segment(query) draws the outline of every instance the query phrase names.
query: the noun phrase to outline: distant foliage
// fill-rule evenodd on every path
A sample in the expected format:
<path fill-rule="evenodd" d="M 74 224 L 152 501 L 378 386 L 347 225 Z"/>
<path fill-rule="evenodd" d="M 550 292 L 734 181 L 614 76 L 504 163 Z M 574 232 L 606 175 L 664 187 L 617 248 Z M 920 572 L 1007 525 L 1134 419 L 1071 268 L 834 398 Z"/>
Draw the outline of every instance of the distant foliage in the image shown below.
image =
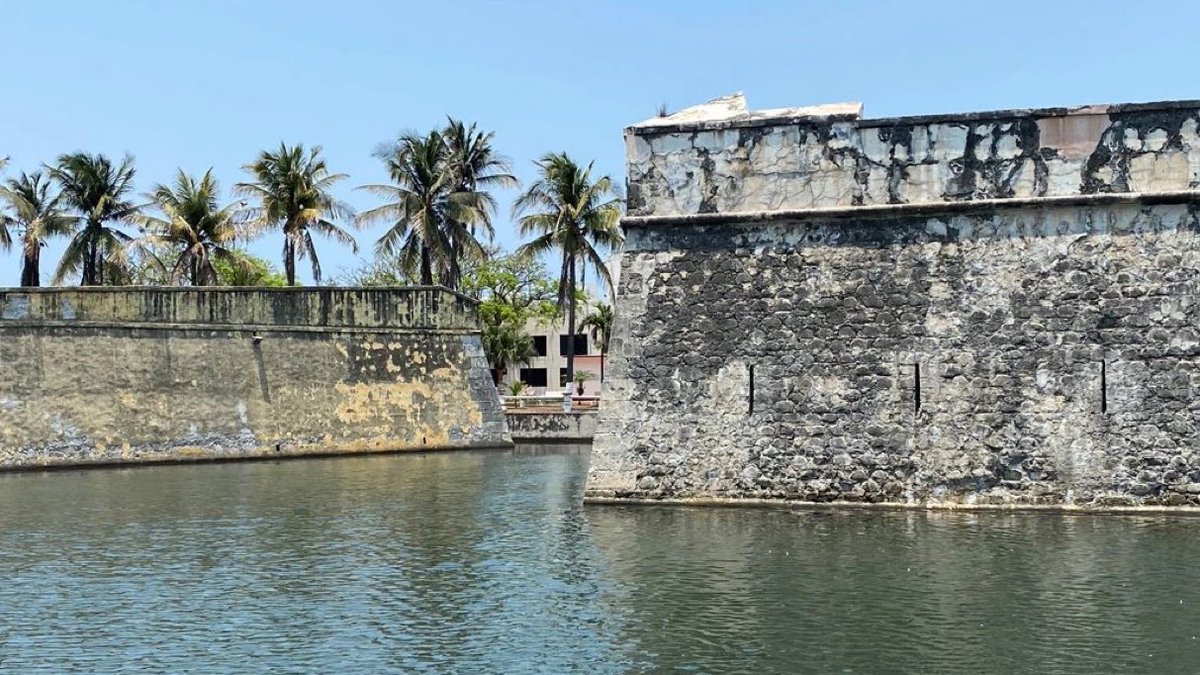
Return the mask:
<path fill-rule="evenodd" d="M 592 313 L 580 322 L 580 329 L 589 331 L 601 355 L 601 367 L 600 380 L 604 381 L 604 371 L 606 358 L 611 339 L 614 320 L 613 306 L 605 303 L 597 303 Z"/>
<path fill-rule="evenodd" d="M 272 287 L 283 287 L 289 285 L 286 277 L 267 261 L 240 250 L 236 252 L 236 259 L 217 259 L 214 264 L 217 273 L 218 283 L 223 286 Z"/>
<path fill-rule="evenodd" d="M 468 125 L 450 118 L 447 127 L 424 134 L 404 133 L 395 142 L 380 146 L 374 154 L 386 167 L 391 183 L 363 185 L 359 188 L 384 199 L 385 203 L 361 214 L 359 225 L 382 222 L 389 227 L 376 244 L 377 257 L 398 263 L 406 276 L 417 279 L 421 285 L 439 284 L 456 290 L 461 284 L 464 265 L 486 258 L 485 243 L 493 239 L 492 217 L 497 207 L 490 189 L 517 187 L 517 179 L 510 174 L 508 161 L 492 148 L 493 133 L 479 131 L 474 124 Z"/>
<path fill-rule="evenodd" d="M 164 275 L 163 283 L 172 284 L 187 283 L 196 287 L 219 284 L 216 262 L 222 261 L 229 267 L 241 264 L 239 256 L 232 246 L 239 236 L 240 219 L 235 205 L 219 206 L 220 192 L 219 185 L 209 169 L 200 179 L 179 171 L 173 185 L 157 185 L 148 196 L 157 214 L 142 214 L 136 218 L 146 233 L 132 242 L 131 248 L 149 253 L 148 259 L 162 266 Z"/>
<path fill-rule="evenodd" d="M 336 279 L 337 283 L 344 286 L 385 287 L 419 285 L 421 280 L 413 276 L 407 266 L 395 258 L 378 255 L 364 263 L 339 274 Z"/>
<path fill-rule="evenodd" d="M 406 133 L 374 152 L 387 170 L 389 182 L 359 187 L 384 199 L 383 203 L 359 215 L 334 193 L 347 176 L 330 170 L 320 147 L 281 143 L 243 167 L 249 177 L 232 191 L 245 199 L 230 203 L 211 170 L 196 176 L 178 170 L 171 183 L 155 184 L 139 198 L 135 191 L 135 159 L 77 152 L 60 155 L 41 172 L 23 173 L 0 184 L 0 250 L 20 252 L 22 286 L 41 284 L 40 253 L 51 238 L 69 239 L 52 277 L 54 284 L 107 285 L 273 286 L 297 284 L 297 260 L 307 259 L 317 285 L 323 276 L 314 234 L 333 238 L 357 253 L 357 243 L 346 227 L 382 222 L 388 227 L 376 243 L 374 257 L 337 275 L 335 282 L 353 286 L 443 285 L 479 299 L 497 364 L 517 363 L 525 350 L 520 345 L 527 323 L 557 320 L 584 301 L 588 268 L 607 278 L 601 256 L 621 243 L 617 189 L 607 176 L 591 177 L 591 165 L 580 166 L 564 154 L 546 154 L 536 163 L 540 178 L 519 196 L 514 211 L 522 234 L 532 237 L 513 255 L 492 248 L 498 191 L 521 188 L 508 160 L 494 147 L 494 133 L 450 117 L 445 125 L 424 134 Z M 282 272 L 244 250 L 245 244 L 272 230 L 283 236 Z M 540 259 L 552 252 L 562 253 L 562 268 L 552 277 Z M 6 168 L 8 157 L 0 157 L 0 172 Z"/>
<path fill-rule="evenodd" d="M 493 375 L 497 384 L 505 375 L 509 367 L 526 363 L 536 355 L 527 327 L 531 323 L 547 323 L 559 317 L 557 302 L 557 284 L 548 274 L 543 264 L 536 259 L 516 254 L 503 254 L 496 250 L 491 250 L 488 257 L 465 270 L 462 282 L 462 291 L 480 300 L 479 313 L 483 327 L 483 347 L 493 368 Z"/>

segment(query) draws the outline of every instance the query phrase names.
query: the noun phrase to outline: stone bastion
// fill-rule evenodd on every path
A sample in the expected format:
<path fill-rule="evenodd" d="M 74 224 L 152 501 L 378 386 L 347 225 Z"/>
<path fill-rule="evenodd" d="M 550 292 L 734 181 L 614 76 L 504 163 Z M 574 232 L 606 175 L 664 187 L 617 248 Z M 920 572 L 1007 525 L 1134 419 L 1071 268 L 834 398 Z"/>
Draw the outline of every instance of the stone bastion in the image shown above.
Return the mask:
<path fill-rule="evenodd" d="M 974 113 L 864 120 L 858 103 L 750 112 L 740 94 L 627 128 L 628 204 L 609 374 L 585 495 L 590 501 L 853 502 L 916 506 L 1046 506 L 1060 508 L 1197 505 L 1200 497 L 1200 101 Z"/>
<path fill-rule="evenodd" d="M 395 289 L 107 288 L 41 289 L 0 289 L 0 469 L 54 466 L 273 457 L 501 446 L 511 444 L 481 344 L 474 301 L 443 288 Z"/>

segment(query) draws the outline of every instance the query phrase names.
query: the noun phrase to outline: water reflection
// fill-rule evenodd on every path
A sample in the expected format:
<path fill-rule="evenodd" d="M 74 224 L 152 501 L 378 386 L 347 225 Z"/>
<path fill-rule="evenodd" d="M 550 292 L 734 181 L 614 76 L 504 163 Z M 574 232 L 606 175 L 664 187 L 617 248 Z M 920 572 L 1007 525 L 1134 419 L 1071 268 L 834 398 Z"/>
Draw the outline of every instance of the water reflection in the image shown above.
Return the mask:
<path fill-rule="evenodd" d="M 1189 583 L 1200 520 L 998 514 L 803 512 L 625 507 L 591 509 L 588 513 L 596 544 L 611 562 L 609 573 L 639 591 L 630 595 L 637 621 L 631 638 L 663 668 L 729 672 L 1094 672 L 1189 672 L 1200 651 L 1200 593 Z"/>
<path fill-rule="evenodd" d="M 1193 561 L 1200 555 L 1199 520 L 1186 518 L 1070 517 L 999 514 L 878 513 L 581 506 L 587 447 L 523 446 L 512 452 L 438 454 L 0 476 L 0 670 L 18 672 L 124 672 L 138 668 L 163 672 L 740 672 L 1190 672 L 1200 649 L 1200 593 L 1193 588 Z"/>

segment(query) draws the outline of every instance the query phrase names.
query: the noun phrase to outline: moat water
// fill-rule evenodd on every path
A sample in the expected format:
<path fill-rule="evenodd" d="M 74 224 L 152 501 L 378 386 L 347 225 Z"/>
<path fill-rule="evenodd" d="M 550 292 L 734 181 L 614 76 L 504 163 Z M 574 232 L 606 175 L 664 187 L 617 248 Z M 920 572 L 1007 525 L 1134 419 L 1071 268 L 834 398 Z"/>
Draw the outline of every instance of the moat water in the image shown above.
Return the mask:
<path fill-rule="evenodd" d="M 826 512 L 581 505 L 587 448 L 526 446 L 514 452 L 466 453 L 0 475 L 0 673 L 190 672 L 203 673 L 571 673 L 677 672 L 990 673 L 1197 672 L 1200 664 L 1200 518 L 1162 517 Z"/>

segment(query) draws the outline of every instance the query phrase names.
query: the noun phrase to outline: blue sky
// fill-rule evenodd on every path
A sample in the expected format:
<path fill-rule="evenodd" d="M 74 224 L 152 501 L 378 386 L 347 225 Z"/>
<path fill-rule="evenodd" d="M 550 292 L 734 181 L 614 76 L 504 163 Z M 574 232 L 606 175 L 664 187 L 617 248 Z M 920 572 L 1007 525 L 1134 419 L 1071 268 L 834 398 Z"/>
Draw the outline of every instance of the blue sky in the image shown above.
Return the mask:
<path fill-rule="evenodd" d="M 719 2 L 714 0 L 610 2 L 400 2 L 284 0 L 62 0 L 38 3 L 0 0 L 0 56 L 6 67 L 0 113 L 0 154 L 12 157 L 9 175 L 74 150 L 136 156 L 139 192 L 171 179 L 178 167 L 197 173 L 211 167 L 227 189 L 243 177 L 240 166 L 281 141 L 323 145 L 332 169 L 350 174 L 343 196 L 361 210 L 373 201 L 351 187 L 385 179 L 370 151 L 402 130 L 427 130 L 452 115 L 496 131 L 496 143 L 526 180 L 533 175 L 532 160 L 548 151 L 565 151 L 623 182 L 622 127 L 653 115 L 660 102 L 677 109 L 741 89 L 754 109 L 861 99 L 869 117 L 1035 106 L 1198 98 L 1196 7 L 1192 2 L 1022 1 Z M 326 275 L 356 264 L 349 251 L 327 241 L 321 248 Z M 497 221 L 498 240 L 511 248 L 518 242 L 507 208 L 512 196 L 505 194 Z M 280 238 L 269 234 L 250 247 L 278 265 Z M 0 286 L 17 283 L 19 261 L 0 253 Z M 380 227 L 357 234 L 367 256 Z M 61 245 L 47 252 L 47 262 L 56 261 Z"/>

